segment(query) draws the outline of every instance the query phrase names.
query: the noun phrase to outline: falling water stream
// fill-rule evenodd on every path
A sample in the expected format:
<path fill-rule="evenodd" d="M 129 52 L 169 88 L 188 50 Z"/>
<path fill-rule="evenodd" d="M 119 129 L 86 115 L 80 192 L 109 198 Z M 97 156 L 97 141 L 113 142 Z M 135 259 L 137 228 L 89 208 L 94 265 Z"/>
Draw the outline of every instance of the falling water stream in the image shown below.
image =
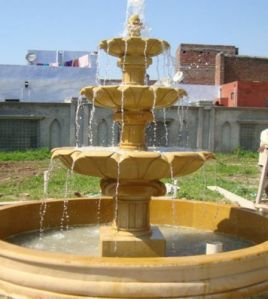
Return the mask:
<path fill-rule="evenodd" d="M 156 88 L 153 88 L 153 103 L 151 111 L 152 112 L 153 120 L 153 148 L 155 148 L 156 147 L 157 129 L 156 115 L 155 111 L 156 107 L 156 101 L 157 97 Z"/>
<path fill-rule="evenodd" d="M 178 145 L 182 147 L 189 148 L 189 103 L 187 97 L 185 97 L 179 103 L 177 107 L 178 123 L 179 130 L 178 137 Z"/>
<path fill-rule="evenodd" d="M 50 161 L 50 163 L 48 169 L 49 170 L 44 171 L 44 182 L 43 195 L 43 199 L 42 199 L 39 211 L 40 220 L 39 229 L 39 236 L 41 239 L 44 231 L 44 221 L 47 209 L 48 190 L 50 177 L 51 177 L 51 174 L 54 168 L 55 162 L 52 158 Z"/>
<path fill-rule="evenodd" d="M 165 145 L 167 148 L 169 141 L 169 135 L 167 122 L 166 113 L 166 108 L 163 108 L 163 119 L 165 131 Z"/>
<path fill-rule="evenodd" d="M 68 212 L 69 192 L 69 185 L 73 175 L 73 171 L 75 164 L 75 159 L 72 164 L 72 165 L 71 169 L 67 169 L 65 184 L 64 189 L 64 195 L 63 208 L 62 215 L 60 223 L 60 228 L 62 232 L 65 228 L 66 229 L 68 230 L 69 226 L 69 216 Z"/>
<path fill-rule="evenodd" d="M 162 42 L 162 55 L 163 63 L 162 67 L 164 78 L 167 78 L 167 69 L 166 65 L 167 67 L 166 58 L 166 48 L 164 42 Z"/>
<path fill-rule="evenodd" d="M 76 147 L 79 147 L 80 145 L 80 121 L 81 119 L 80 114 L 80 110 L 83 104 L 83 103 L 82 99 L 83 100 L 82 96 L 79 96 L 78 98 L 76 110 L 75 121 L 75 131 L 76 143 Z"/>
<path fill-rule="evenodd" d="M 103 85 L 106 85 L 107 81 L 110 77 L 109 74 L 111 65 L 110 60 L 110 54 L 109 56 L 110 49 L 110 45 L 108 42 L 108 46 L 106 52 L 107 54 L 105 55 L 106 59 L 104 76 Z"/>
<path fill-rule="evenodd" d="M 117 122 L 113 121 L 112 126 L 112 139 L 111 143 L 112 147 L 115 147 L 116 143 L 115 145 L 115 133 L 116 135 L 115 130 L 116 123 Z"/>
<path fill-rule="evenodd" d="M 159 82 L 160 80 L 160 74 L 159 67 L 160 61 L 159 60 L 159 56 L 156 56 L 156 69 L 157 81 L 155 82 Z"/>
<path fill-rule="evenodd" d="M 93 91 L 92 106 L 89 119 L 88 131 L 88 135 L 89 145 L 93 145 L 94 137 L 94 131 L 92 127 L 93 125 L 93 121 L 95 113 L 96 108 L 95 107 L 95 102 L 97 94 L 96 90 L 94 88 Z"/>
<path fill-rule="evenodd" d="M 100 52 L 101 50 L 99 46 L 98 45 L 97 52 L 96 68 L 96 84 L 97 86 L 101 85 L 100 74 Z"/>
<path fill-rule="evenodd" d="M 147 87 L 149 84 L 149 82 L 147 74 L 148 62 L 147 54 L 148 42 L 149 41 L 145 40 L 144 53 L 145 69 L 144 79 L 144 83 Z"/>

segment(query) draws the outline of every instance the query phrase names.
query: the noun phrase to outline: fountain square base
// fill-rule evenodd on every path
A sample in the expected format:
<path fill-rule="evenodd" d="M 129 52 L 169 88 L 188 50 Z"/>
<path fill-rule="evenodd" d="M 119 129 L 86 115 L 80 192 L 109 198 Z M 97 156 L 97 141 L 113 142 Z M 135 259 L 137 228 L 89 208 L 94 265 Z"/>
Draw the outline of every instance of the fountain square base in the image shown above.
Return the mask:
<path fill-rule="evenodd" d="M 151 235 L 141 236 L 138 237 L 134 235 L 117 232 L 114 228 L 110 227 L 100 227 L 100 249 L 102 257 L 118 257 L 116 256 L 125 257 L 164 257 L 166 254 L 166 241 L 163 236 L 161 232 L 158 227 L 153 227 Z"/>

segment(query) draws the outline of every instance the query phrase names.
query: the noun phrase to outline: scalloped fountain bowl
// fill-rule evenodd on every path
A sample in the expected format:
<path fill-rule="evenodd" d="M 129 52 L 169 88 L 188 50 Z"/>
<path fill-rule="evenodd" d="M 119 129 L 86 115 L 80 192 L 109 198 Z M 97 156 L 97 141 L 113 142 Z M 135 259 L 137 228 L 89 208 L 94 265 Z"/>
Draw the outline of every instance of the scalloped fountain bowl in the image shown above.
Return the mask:
<path fill-rule="evenodd" d="M 184 176 L 192 173 L 199 169 L 206 161 L 215 157 L 212 153 L 204 151 L 202 152 L 189 152 L 167 151 L 168 148 L 164 148 L 165 152 L 155 151 L 137 151 L 121 150 L 115 147 L 108 148 L 102 147 L 86 147 L 82 148 L 68 147 L 63 148 L 56 148 L 52 150 L 52 159 L 57 158 L 61 160 L 69 169 L 73 169 L 77 173 L 84 175 L 106 178 L 125 180 L 144 180 L 148 181 L 157 180 L 164 178 L 169 178 L 172 176 Z M 118 173 L 118 167 L 120 170 Z"/>
<path fill-rule="evenodd" d="M 144 56 L 144 50 L 146 47 L 146 54 L 150 57 L 157 56 L 170 47 L 166 41 L 158 39 L 153 38 L 137 37 L 119 37 L 101 41 L 100 44 L 100 48 L 105 50 L 108 54 L 117 57 L 123 57 L 126 51 L 126 44 L 129 51 L 137 56 Z"/>
<path fill-rule="evenodd" d="M 151 203 L 151 219 L 153 223 L 178 225 L 223 233 L 254 241 L 257 245 L 244 249 L 211 255 L 201 255 L 185 257 L 117 258 L 89 257 L 58 253 L 52 253 L 24 248 L 8 243 L 5 239 L 12 235 L 39 229 L 39 216 L 40 202 L 0 208 L 0 281 L 0 294 L 6 294 L 16 299 L 27 298 L 72 299 L 93 298 L 243 298 L 268 290 L 268 218 L 251 211 L 233 206 L 202 202 L 180 200 L 154 199 Z M 80 225 L 97 223 L 97 205 L 98 199 L 78 199 L 69 201 L 70 225 Z M 49 201 L 47 207 L 47 213 L 45 219 L 45 226 L 49 228 L 59 227 L 63 206 L 63 201 Z M 100 221 L 105 224 L 113 219 L 113 201 L 109 198 L 103 198 L 101 202 Z"/>
<path fill-rule="evenodd" d="M 163 108 L 169 105 L 169 106 L 173 104 L 187 93 L 182 89 L 178 89 L 166 87 L 158 86 L 136 86 L 120 85 L 118 86 L 90 86 L 86 87 L 81 90 L 81 94 L 89 98 L 94 98 L 94 103 L 96 106 L 103 107 L 120 110 L 122 103 L 122 93 L 124 96 L 124 109 L 130 111 L 137 111 L 150 110 L 154 107 L 155 108 Z"/>

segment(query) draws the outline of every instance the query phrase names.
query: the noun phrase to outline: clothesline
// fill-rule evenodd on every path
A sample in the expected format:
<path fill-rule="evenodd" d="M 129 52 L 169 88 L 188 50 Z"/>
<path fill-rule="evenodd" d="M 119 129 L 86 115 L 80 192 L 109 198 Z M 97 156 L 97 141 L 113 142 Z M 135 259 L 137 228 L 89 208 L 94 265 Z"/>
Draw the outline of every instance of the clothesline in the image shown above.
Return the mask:
<path fill-rule="evenodd" d="M 59 62 L 55 62 L 47 64 L 41 63 L 40 63 L 35 64 L 41 66 L 45 66 L 60 67 L 58 66 L 74 67 L 87 68 L 91 67 L 90 59 L 88 54 L 82 56 L 81 57 L 66 61 L 61 64 Z"/>

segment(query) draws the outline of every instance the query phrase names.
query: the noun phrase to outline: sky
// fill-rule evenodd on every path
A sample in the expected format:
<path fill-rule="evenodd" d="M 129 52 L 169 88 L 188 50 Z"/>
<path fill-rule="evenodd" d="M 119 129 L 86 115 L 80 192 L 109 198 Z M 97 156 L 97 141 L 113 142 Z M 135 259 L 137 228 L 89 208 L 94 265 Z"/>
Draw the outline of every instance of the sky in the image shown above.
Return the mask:
<path fill-rule="evenodd" d="M 96 51 L 99 41 L 112 37 L 122 34 L 126 14 L 127 0 L 0 0 L 0 64 L 26 64 L 25 56 L 28 49 Z M 173 56 L 180 43 L 220 44 L 237 46 L 241 55 L 268 57 L 268 0 L 145 0 L 145 21 L 151 29 L 150 36 L 166 40 L 170 43 Z"/>

